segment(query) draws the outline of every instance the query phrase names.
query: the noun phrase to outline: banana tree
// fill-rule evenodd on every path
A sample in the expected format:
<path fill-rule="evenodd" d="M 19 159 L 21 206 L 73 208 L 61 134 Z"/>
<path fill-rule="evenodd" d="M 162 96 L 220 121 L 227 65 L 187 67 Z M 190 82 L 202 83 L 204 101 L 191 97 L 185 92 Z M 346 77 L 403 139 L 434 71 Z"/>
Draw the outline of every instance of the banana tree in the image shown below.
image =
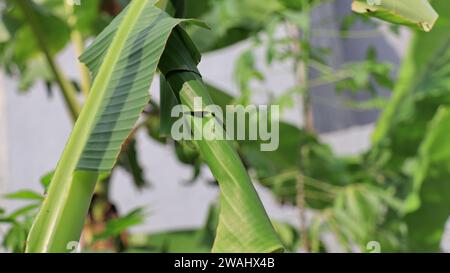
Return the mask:
<path fill-rule="evenodd" d="M 450 118 L 448 112 L 449 98 L 449 76 L 450 40 L 448 36 L 450 13 L 450 5 L 448 1 L 442 0 L 434 0 L 433 5 L 441 16 L 430 33 L 418 32 L 414 33 L 410 48 L 402 67 L 393 97 L 381 117 L 373 137 L 375 145 L 374 153 L 379 158 L 385 157 L 386 167 L 391 170 L 397 168 L 412 169 L 405 167 L 409 165 L 415 167 L 407 173 L 410 177 L 411 182 L 406 183 L 405 204 L 406 222 L 408 227 L 409 249 L 415 251 L 439 251 L 440 243 L 447 219 L 450 214 L 448 197 L 450 190 L 448 181 L 449 169 L 448 171 L 449 154 L 446 134 Z"/>
<path fill-rule="evenodd" d="M 144 1 L 132 1 L 95 40 L 80 58 L 90 69 L 93 81 L 89 96 L 78 118 L 53 176 L 47 195 L 30 231 L 26 248 L 26 252 L 66 252 L 68 243 L 79 240 L 84 220 L 97 180 L 102 174 L 110 172 L 115 164 L 122 145 L 126 140 L 138 118 L 150 98 L 148 91 L 153 77 L 158 67 L 164 75 L 173 92 L 185 106 L 194 111 L 193 106 L 193 97 L 201 97 L 205 106 L 212 102 L 196 67 L 201 58 L 190 39 L 179 25 L 184 22 L 198 23 L 190 20 L 172 18 L 165 12 L 155 6 L 156 0 Z M 196 145 L 221 187 L 221 210 L 213 252 L 269 252 L 282 251 L 282 247 L 242 163 L 234 150 L 232 142 L 215 140 L 197 140 Z M 205 122 L 215 117 L 206 115 L 201 118 Z M 202 126 L 198 127 L 194 126 L 191 131 L 203 130 Z"/>

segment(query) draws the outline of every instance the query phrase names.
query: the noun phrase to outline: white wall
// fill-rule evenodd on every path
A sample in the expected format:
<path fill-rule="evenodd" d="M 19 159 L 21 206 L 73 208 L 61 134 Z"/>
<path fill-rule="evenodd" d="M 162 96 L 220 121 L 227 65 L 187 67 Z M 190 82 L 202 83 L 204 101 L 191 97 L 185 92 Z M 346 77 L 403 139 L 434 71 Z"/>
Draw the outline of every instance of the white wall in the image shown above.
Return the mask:
<path fill-rule="evenodd" d="M 6 116 L 7 112 L 5 110 L 6 105 L 5 98 L 5 93 L 3 83 L 3 78 L 0 73 L 0 194 L 4 193 L 6 185 L 7 169 L 7 150 L 8 144 L 6 136 L 7 127 L 6 120 Z M 0 204 L 1 206 L 1 199 Z"/>

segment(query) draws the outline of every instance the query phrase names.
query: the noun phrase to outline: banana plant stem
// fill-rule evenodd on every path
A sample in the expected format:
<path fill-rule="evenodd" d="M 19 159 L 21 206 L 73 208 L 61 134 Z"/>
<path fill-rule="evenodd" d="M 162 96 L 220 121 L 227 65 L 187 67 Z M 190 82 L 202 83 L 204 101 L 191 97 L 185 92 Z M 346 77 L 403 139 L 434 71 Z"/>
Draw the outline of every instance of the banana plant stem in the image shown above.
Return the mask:
<path fill-rule="evenodd" d="M 95 112 L 101 105 L 104 92 L 105 79 L 93 85 L 92 94 L 85 103 L 84 107 L 77 120 L 52 178 L 47 195 L 31 227 L 26 247 L 26 252 L 67 252 L 71 246 L 79 240 L 95 188 L 96 183 L 101 173 L 99 170 L 84 170 L 77 167 L 85 146 L 89 138 L 90 130 L 85 128 L 92 128 L 95 123 Z M 106 57 L 107 61 L 119 50 L 124 41 L 118 37 L 130 31 L 145 5 L 145 1 L 133 1 L 127 14 L 118 32 Z M 31 2 L 20 0 L 24 7 Z M 108 66 L 108 62 L 103 65 Z"/>
<path fill-rule="evenodd" d="M 85 51 L 84 40 L 82 34 L 76 28 L 77 18 L 74 13 L 74 9 L 73 5 L 71 5 L 65 0 L 65 5 L 66 13 L 68 17 L 68 24 L 71 29 L 71 40 L 75 50 L 77 57 L 81 55 Z M 80 72 L 81 89 L 85 97 L 87 97 L 90 89 L 90 75 L 88 70 L 86 66 L 77 60 L 77 64 Z"/>
<path fill-rule="evenodd" d="M 212 251 L 219 252 L 241 251 L 278 252 L 283 250 L 282 246 L 259 197 L 245 168 L 231 142 L 224 140 L 202 138 L 194 141 L 202 157 L 217 180 L 221 189 L 221 214 L 217 230 L 216 237 Z M 200 98 L 204 106 L 213 104 L 213 101 L 197 69 L 198 60 L 192 50 L 174 30 L 161 59 L 159 68 L 164 75 L 168 83 L 181 102 L 191 111 L 200 111 L 196 107 L 194 102 L 196 98 Z M 192 133 L 204 131 L 203 125 L 215 118 L 207 115 L 199 120 L 192 116 L 188 122 L 191 126 Z M 257 227 L 260 234 L 266 238 L 260 242 L 259 238 L 241 234 L 235 234 L 241 230 L 231 227 L 233 225 Z M 228 246 L 224 246 L 223 241 L 230 236 L 240 236 L 248 238 L 245 243 Z M 230 203 L 229 196 L 241 196 L 234 203 Z M 229 218 L 232 214 L 235 218 L 232 225 L 225 220 Z M 224 128 L 218 129 L 214 133 L 223 132 Z M 201 126 L 196 121 L 200 121 Z"/>
<path fill-rule="evenodd" d="M 310 6 L 309 0 L 303 0 L 305 21 L 303 29 L 302 28 L 303 36 L 302 34 L 303 43 L 308 45 L 302 47 L 302 57 L 298 65 L 298 81 L 303 87 L 303 114 L 305 129 L 307 133 L 315 133 L 311 95 L 309 77 L 310 70 L 309 69 L 310 53 L 311 29 Z M 306 252 L 311 252 L 311 246 L 309 241 L 308 226 L 307 224 L 306 209 L 307 204 L 305 196 L 305 186 L 303 178 L 299 177 L 297 180 L 297 204 L 299 211 L 300 225 L 299 229 L 303 239 L 303 247 Z M 301 147 L 299 152 L 301 157 L 300 164 L 302 164 L 304 158 L 306 158 L 309 151 L 308 147 Z M 300 166 L 300 170 L 302 170 L 304 166 Z M 298 38 L 295 42 L 299 43 Z"/>
<path fill-rule="evenodd" d="M 33 4 L 28 0 L 17 0 L 20 7 L 29 23 L 29 25 L 32 29 L 38 44 L 45 56 L 49 66 L 52 71 L 57 82 L 62 92 L 65 102 L 67 105 L 71 116 L 74 121 L 76 120 L 81 110 L 81 106 L 77 98 L 75 87 L 73 85 L 65 76 L 61 69 L 57 63 L 50 49 L 47 40 L 46 42 L 44 31 L 40 28 L 41 25 L 39 21 L 36 17 L 36 15 L 31 6 Z"/>
<path fill-rule="evenodd" d="M 304 20 L 301 30 L 297 24 L 288 23 L 288 29 L 289 35 L 292 40 L 292 50 L 295 56 L 296 60 L 294 67 L 296 74 L 297 85 L 301 87 L 300 90 L 302 91 L 299 95 L 299 101 L 302 106 L 301 118 L 303 119 L 303 125 L 306 132 L 312 134 L 315 132 L 311 100 L 309 75 L 310 57 L 310 50 L 311 30 L 310 5 L 309 0 L 302 0 L 303 6 Z M 296 200 L 299 213 L 300 224 L 299 229 L 299 233 L 302 237 L 301 246 L 306 252 L 310 252 L 311 248 L 309 240 L 308 227 L 306 223 L 306 209 L 307 205 L 305 195 L 305 186 L 302 178 L 297 178 L 296 184 L 297 192 L 297 196 Z M 303 169 L 302 162 L 307 157 L 309 150 L 305 147 L 301 147 L 299 151 L 300 162 L 299 167 L 299 173 Z M 302 43 L 307 46 L 302 46 Z"/>

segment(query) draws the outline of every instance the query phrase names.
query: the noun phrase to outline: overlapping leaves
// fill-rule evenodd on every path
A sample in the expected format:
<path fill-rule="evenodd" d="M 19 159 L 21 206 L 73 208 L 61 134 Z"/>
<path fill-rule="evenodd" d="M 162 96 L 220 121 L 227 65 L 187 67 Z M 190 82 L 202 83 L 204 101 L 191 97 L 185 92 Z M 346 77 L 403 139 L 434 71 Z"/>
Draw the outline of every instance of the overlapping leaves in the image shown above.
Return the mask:
<path fill-rule="evenodd" d="M 441 16 L 431 33 L 415 32 L 410 50 L 403 64 L 393 97 L 383 114 L 380 120 L 374 135 L 375 146 L 373 153 L 389 172 L 397 172 L 404 176 L 403 183 L 397 186 L 399 195 L 407 199 L 406 207 L 410 244 L 411 250 L 430 251 L 437 251 L 447 218 L 450 213 L 448 198 L 450 191 L 448 180 L 449 172 L 448 167 L 449 161 L 447 144 L 448 140 L 447 133 L 449 116 L 445 108 L 450 102 L 449 98 L 450 90 L 450 39 L 448 35 L 450 12 L 450 2 L 443 0 L 435 0 L 432 5 L 439 11 Z"/>

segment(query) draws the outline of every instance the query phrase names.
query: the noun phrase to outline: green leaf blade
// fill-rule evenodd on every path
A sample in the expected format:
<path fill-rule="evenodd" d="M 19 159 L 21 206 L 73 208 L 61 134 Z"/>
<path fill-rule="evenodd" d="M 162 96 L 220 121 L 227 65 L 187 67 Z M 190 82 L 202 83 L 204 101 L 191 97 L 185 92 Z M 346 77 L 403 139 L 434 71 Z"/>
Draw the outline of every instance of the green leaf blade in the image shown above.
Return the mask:
<path fill-rule="evenodd" d="M 450 212 L 450 201 L 448 197 L 450 193 L 450 185 L 448 178 L 450 175 L 450 146 L 448 142 L 448 133 L 450 129 L 450 107 L 443 107 L 439 109 L 432 122 L 427 135 L 420 148 L 419 162 L 415 177 L 414 189 L 408 200 L 409 209 L 409 213 L 406 217 L 406 221 L 408 228 L 409 247 L 414 251 L 424 251 L 435 252 L 440 250 L 440 244 Z"/>
<path fill-rule="evenodd" d="M 277 252 L 282 252 L 283 248 L 275 231 L 253 186 L 252 181 L 231 142 L 222 138 L 224 129 L 213 115 L 198 116 L 184 116 L 193 132 L 205 132 L 209 123 L 215 122 L 215 130 L 208 131 L 216 136 L 211 138 L 204 138 L 193 140 L 198 148 L 201 156 L 218 182 L 221 190 L 221 206 L 216 235 L 213 246 L 212 252 L 246 252 L 250 253 Z M 205 111 L 206 109 L 197 109 L 194 103 L 196 98 L 200 98 L 203 106 L 212 105 L 213 101 L 196 68 L 198 63 L 197 52 L 192 48 L 192 44 L 187 42 L 182 30 L 178 29 L 172 34 L 159 66 L 161 72 L 165 74 L 167 80 L 175 94 L 179 96 L 182 103 L 192 112 Z"/>
<path fill-rule="evenodd" d="M 448 33 L 450 18 L 450 2 L 445 0 L 433 0 L 433 5 L 440 13 L 440 18 L 434 27 L 429 33 L 419 32 L 415 33 L 408 53 L 403 63 L 394 91 L 393 97 L 383 112 L 373 136 L 374 148 L 372 152 L 379 159 L 384 161 L 384 168 L 396 171 L 405 167 L 412 158 L 417 164 L 403 186 L 405 190 L 405 200 L 406 220 L 408 228 L 409 248 L 414 251 L 438 251 L 440 242 L 448 215 L 450 215 L 449 204 L 443 196 L 450 196 L 450 190 L 448 186 L 448 165 L 450 161 L 449 152 L 447 148 L 449 114 L 447 109 L 450 104 L 449 93 L 450 65 L 450 40 Z"/>
<path fill-rule="evenodd" d="M 136 19 L 135 25 L 126 31 L 127 35 L 122 47 L 118 52 L 113 47 L 108 50 L 115 54 L 104 55 L 91 53 L 102 51 L 112 38 L 114 32 L 114 26 L 118 24 L 121 18 L 112 24 L 112 27 L 107 29 L 105 34 L 81 57 L 92 71 L 96 79 L 104 83 L 104 94 L 96 116 L 95 126 L 93 127 L 77 168 L 82 170 L 103 171 L 108 171 L 114 166 L 121 148 L 122 143 L 132 129 L 140 114 L 149 100 L 149 90 L 152 78 L 156 70 L 158 62 L 171 31 L 180 21 L 171 17 L 151 4 L 155 1 L 149 1 Z M 115 55 L 119 57 L 114 64 L 110 64 L 109 55 Z M 107 71 L 103 74 L 95 72 L 101 62 L 100 72 Z M 107 67 L 112 65 L 113 69 L 109 72 Z M 117 29 L 115 38 L 120 36 Z"/>
<path fill-rule="evenodd" d="M 40 201 L 44 199 L 44 197 L 40 194 L 36 192 L 29 190 L 23 190 L 12 193 L 7 194 L 6 193 L 5 198 L 9 199 L 13 199 L 32 200 L 36 200 Z"/>
<path fill-rule="evenodd" d="M 99 37 L 81 58 L 91 70 L 94 80 L 90 94 L 79 116 L 50 184 L 47 196 L 30 232 L 27 248 L 27 252 L 67 252 L 67 242 L 79 240 L 84 221 L 99 174 L 111 171 L 118 158 L 122 145 L 131 132 L 144 107 L 148 103 L 150 85 L 169 36 L 173 28 L 183 20 L 172 18 L 154 6 L 155 0 L 133 1 Z"/>
<path fill-rule="evenodd" d="M 416 27 L 424 31 L 429 32 L 433 27 L 439 16 L 427 0 L 384 0 L 380 1 L 374 0 L 370 1 L 366 0 L 354 0 L 352 4 L 352 10 L 358 13 L 364 13 L 390 22 Z"/>

